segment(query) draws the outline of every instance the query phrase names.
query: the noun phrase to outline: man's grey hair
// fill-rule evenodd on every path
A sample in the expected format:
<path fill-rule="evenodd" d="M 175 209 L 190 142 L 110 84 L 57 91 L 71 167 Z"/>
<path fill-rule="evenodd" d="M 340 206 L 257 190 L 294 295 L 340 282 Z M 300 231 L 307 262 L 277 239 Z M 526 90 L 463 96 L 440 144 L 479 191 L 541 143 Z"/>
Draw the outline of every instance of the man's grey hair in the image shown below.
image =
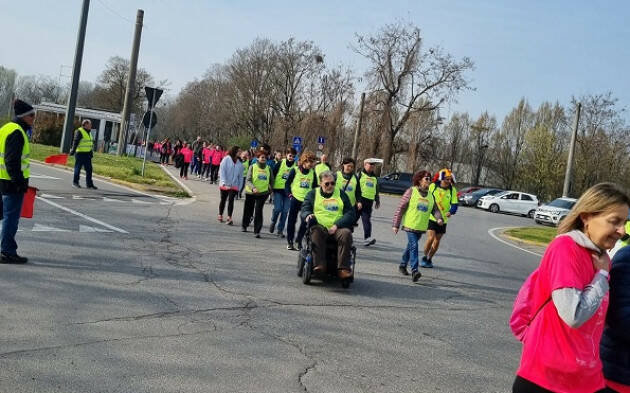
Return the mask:
<path fill-rule="evenodd" d="M 84 126 L 88 124 L 92 125 L 90 124 L 92 124 L 91 120 L 87 119 L 84 119 L 81 123 L 82 126 Z"/>
<path fill-rule="evenodd" d="M 322 172 L 321 172 L 318 179 L 320 184 L 321 184 L 323 179 L 326 178 L 334 178 L 335 177 L 333 172 L 329 170 L 327 170 Z"/>

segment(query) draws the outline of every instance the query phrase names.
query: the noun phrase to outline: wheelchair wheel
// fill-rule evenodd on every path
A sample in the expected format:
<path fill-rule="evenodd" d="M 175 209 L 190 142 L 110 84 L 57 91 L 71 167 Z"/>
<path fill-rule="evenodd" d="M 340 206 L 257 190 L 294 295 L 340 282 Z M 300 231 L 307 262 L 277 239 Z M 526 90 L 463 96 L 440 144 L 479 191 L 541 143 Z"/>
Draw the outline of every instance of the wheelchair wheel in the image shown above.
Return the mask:
<path fill-rule="evenodd" d="M 349 288 L 350 284 L 352 281 L 352 279 L 351 278 L 348 278 L 341 280 L 341 284 L 344 289 L 345 289 Z"/>
<path fill-rule="evenodd" d="M 304 268 L 305 260 L 302 250 L 301 249 L 298 253 L 297 264 L 297 275 L 298 277 L 302 277 Z"/>
<path fill-rule="evenodd" d="M 309 284 L 311 280 L 312 268 L 312 259 L 309 255 L 304 261 L 302 275 L 302 281 L 305 285 Z"/>

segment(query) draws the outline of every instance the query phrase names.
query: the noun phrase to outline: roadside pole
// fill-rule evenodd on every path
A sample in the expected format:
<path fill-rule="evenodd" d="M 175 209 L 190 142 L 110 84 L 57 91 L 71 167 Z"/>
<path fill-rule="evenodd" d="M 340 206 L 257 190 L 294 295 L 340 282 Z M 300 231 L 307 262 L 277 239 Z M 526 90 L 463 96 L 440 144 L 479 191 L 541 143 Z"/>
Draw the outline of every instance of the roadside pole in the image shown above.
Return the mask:
<path fill-rule="evenodd" d="M 357 158 L 357 148 L 358 136 L 361 131 L 363 115 L 364 104 L 365 98 L 365 93 L 364 91 L 361 95 L 360 106 L 359 116 L 354 136 L 352 150 L 352 158 L 356 160 Z"/>
<path fill-rule="evenodd" d="M 146 156 L 147 158 L 148 148 L 148 143 L 150 136 L 152 126 L 153 116 L 153 109 L 155 104 L 156 96 L 154 95 L 153 94 L 150 107 L 149 124 L 147 135 L 144 142 L 145 146 L 144 151 L 144 155 L 142 169 L 142 177 L 144 177 L 145 172 Z"/>
<path fill-rule="evenodd" d="M 581 110 L 581 103 L 577 104 L 575 119 L 574 120 L 574 125 L 570 143 L 569 151 L 568 155 L 566 171 L 564 181 L 562 197 L 568 197 L 570 192 L 570 188 L 571 182 L 573 161 L 575 150 L 575 146 Z"/>

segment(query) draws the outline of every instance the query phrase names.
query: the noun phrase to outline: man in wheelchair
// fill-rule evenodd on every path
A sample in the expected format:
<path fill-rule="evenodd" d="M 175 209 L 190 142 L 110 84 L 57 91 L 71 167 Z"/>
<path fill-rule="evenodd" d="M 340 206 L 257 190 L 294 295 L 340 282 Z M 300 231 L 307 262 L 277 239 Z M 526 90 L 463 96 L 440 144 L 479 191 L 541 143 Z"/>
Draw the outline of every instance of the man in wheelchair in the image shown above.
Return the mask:
<path fill-rule="evenodd" d="M 323 171 L 318 178 L 320 186 L 310 191 L 306 196 L 301 209 L 301 218 L 304 219 L 310 229 L 310 235 L 314 265 L 313 272 L 321 274 L 326 272 L 327 267 L 326 254 L 326 244 L 329 239 L 334 239 L 337 246 L 337 276 L 342 279 L 350 278 L 352 274 L 350 266 L 350 256 L 352 244 L 352 228 L 355 221 L 354 209 L 347 195 L 335 187 L 335 178 L 332 171 Z"/>

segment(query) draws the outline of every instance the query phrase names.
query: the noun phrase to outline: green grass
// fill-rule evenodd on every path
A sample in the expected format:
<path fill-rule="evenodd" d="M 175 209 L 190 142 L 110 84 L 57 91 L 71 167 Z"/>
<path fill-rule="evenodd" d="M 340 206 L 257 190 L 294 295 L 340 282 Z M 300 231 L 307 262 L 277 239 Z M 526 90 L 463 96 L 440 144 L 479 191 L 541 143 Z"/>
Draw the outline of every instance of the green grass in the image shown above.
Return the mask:
<path fill-rule="evenodd" d="M 145 171 L 145 177 L 141 177 L 142 163 L 142 159 L 131 157 L 123 157 L 101 153 L 94 153 L 92 164 L 94 173 L 103 176 L 108 177 L 117 182 L 144 191 L 156 192 L 178 197 L 189 197 L 188 193 L 181 189 L 178 184 L 171 179 L 163 170 L 159 165 L 149 161 L 146 162 Z M 48 155 L 59 154 L 59 147 L 35 144 L 30 144 L 31 150 L 30 157 L 35 160 L 43 161 Z M 74 157 L 70 156 L 68 160 L 67 167 L 74 167 Z"/>
<path fill-rule="evenodd" d="M 557 234 L 557 229 L 549 227 L 523 227 L 521 228 L 514 228 L 506 230 L 504 233 L 508 236 L 519 239 L 524 241 L 536 243 L 542 245 L 547 245 Z"/>

